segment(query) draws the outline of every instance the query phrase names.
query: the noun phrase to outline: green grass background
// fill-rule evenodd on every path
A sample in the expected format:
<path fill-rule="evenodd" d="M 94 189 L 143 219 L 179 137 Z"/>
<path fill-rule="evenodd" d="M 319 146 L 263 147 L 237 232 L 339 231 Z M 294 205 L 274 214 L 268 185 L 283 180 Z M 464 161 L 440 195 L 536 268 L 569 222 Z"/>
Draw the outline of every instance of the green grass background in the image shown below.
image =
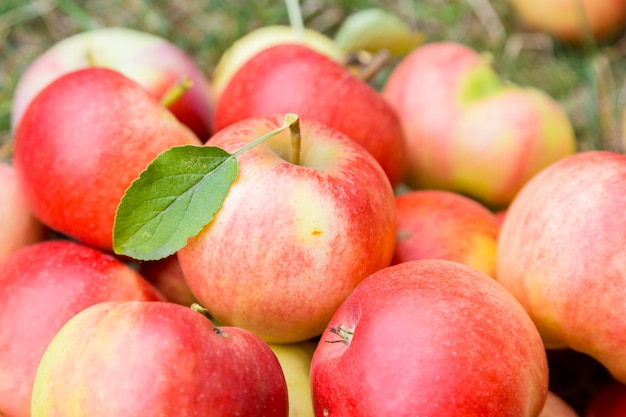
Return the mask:
<path fill-rule="evenodd" d="M 562 103 L 574 124 L 581 149 L 598 148 L 621 150 L 620 136 L 622 113 L 625 99 L 626 39 L 619 39 L 609 44 L 574 48 L 560 44 L 544 34 L 532 32 L 520 25 L 506 0 L 338 0 L 302 0 L 301 5 L 306 26 L 332 36 L 348 14 L 369 7 L 383 7 L 398 14 L 416 29 L 424 33 L 427 42 L 441 40 L 457 41 L 492 54 L 495 66 L 502 78 L 521 84 L 540 88 Z M 11 142 L 10 123 L 11 98 L 20 74 L 38 55 L 63 38 L 87 29 L 110 26 L 126 26 L 163 36 L 181 47 L 194 57 L 209 77 L 224 50 L 237 38 L 257 27 L 268 24 L 289 24 L 283 0 L 234 1 L 230 0 L 155 0 L 3 0 L 0 4 L 0 60 L 0 145 Z"/>

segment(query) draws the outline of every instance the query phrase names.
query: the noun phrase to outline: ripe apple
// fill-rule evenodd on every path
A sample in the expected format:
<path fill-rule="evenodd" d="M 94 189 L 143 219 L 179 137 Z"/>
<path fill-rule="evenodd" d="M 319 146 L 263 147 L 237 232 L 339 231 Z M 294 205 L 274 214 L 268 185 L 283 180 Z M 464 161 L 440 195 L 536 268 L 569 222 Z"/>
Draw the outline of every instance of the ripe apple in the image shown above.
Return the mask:
<path fill-rule="evenodd" d="M 437 190 L 415 190 L 396 196 L 397 238 L 392 264 L 421 259 L 442 259 L 460 262 L 471 266 L 495 278 L 497 237 L 499 230 L 499 224 L 494 214 L 485 207 L 468 197 L 452 192 Z"/>
<path fill-rule="evenodd" d="M 269 346 L 277 357 L 280 363 L 287 383 L 289 402 L 289 417 L 314 417 L 311 393 L 310 374 L 310 366 L 312 357 L 317 346 L 317 340 L 308 340 L 302 342 L 286 344 L 270 344 Z"/>
<path fill-rule="evenodd" d="M 541 412 L 537 417 L 579 417 L 575 410 L 566 402 L 558 395 L 552 391 L 548 391 L 545 404 Z M 602 417 L 610 417 L 605 415 Z"/>
<path fill-rule="evenodd" d="M 546 33 L 561 41 L 572 44 L 581 44 L 587 41 L 597 41 L 602 42 L 611 40 L 622 34 L 626 25 L 626 3 L 622 0 L 509 0 L 510 6 L 522 24 L 531 29 Z"/>
<path fill-rule="evenodd" d="M 482 416 L 537 416 L 543 407 L 548 389 L 548 369 L 545 349 L 536 328 L 523 308 L 496 280 L 464 264 L 442 260 L 417 260 L 390 266 L 371 275 L 362 282 L 336 311 L 321 338 L 311 363 L 311 381 L 315 415 L 340 417 L 381 416 L 413 417 Z"/>
<path fill-rule="evenodd" d="M 112 248 L 112 232 L 115 212 L 122 196 L 130 184 L 160 152 L 176 145 L 202 143 L 191 131 L 175 119 L 172 114 L 135 82 L 116 71 L 102 68 L 86 68 L 62 76 L 51 83 L 31 102 L 15 135 L 13 163 L 30 208 L 36 217 L 48 227 L 87 244 L 107 250 Z"/>
<path fill-rule="evenodd" d="M 183 305 L 188 307 L 197 302 L 197 300 L 189 288 L 177 258 L 175 254 L 155 261 L 145 261 L 140 263 L 138 271 L 144 277 L 156 288 L 163 294 L 168 301 Z"/>
<path fill-rule="evenodd" d="M 408 55 L 392 70 L 382 91 L 383 95 L 396 111 L 403 125 L 407 155 L 407 168 L 406 183 L 413 188 L 438 189 L 460 192 L 496 208 L 505 207 L 527 179 L 551 162 L 574 152 L 576 143 L 570 120 L 558 103 L 546 94 L 536 89 L 504 86 L 486 58 L 467 46 L 452 42 L 433 42 L 418 48 Z"/>
<path fill-rule="evenodd" d="M 335 43 L 332 39 L 321 33 L 312 29 L 304 27 L 301 34 L 289 25 L 269 25 L 260 27 L 249 32 L 234 42 L 221 56 L 216 66 L 211 79 L 212 91 L 214 95 L 214 101 L 217 102 L 222 92 L 232 77 L 245 62 L 260 52 L 272 46 L 283 44 L 303 44 L 317 51 L 342 64 L 347 60 L 346 52 Z"/>
<path fill-rule="evenodd" d="M 498 243 L 497 278 L 524 306 L 537 326 L 547 348 L 568 348 L 589 355 L 605 366 L 616 379 L 626 383 L 626 311 L 623 300 L 626 295 L 626 245 L 622 231 L 626 229 L 626 217 L 622 215 L 626 202 L 623 184 L 626 179 L 626 155 L 605 151 L 584 151 L 565 158 L 547 167 L 528 182 L 509 206 L 501 228 Z"/>
<path fill-rule="evenodd" d="M 589 402 L 585 410 L 585 417 L 621 417 L 626 415 L 626 385 L 623 384 L 616 381 L 612 381 L 598 388 Z"/>
<path fill-rule="evenodd" d="M 211 124 L 213 105 L 209 81 L 191 57 L 178 46 L 159 36 L 127 28 L 110 27 L 85 31 L 66 38 L 55 44 L 31 63 L 20 77 L 13 96 L 12 125 L 14 132 L 29 104 L 40 91 L 51 82 L 63 75 L 85 67 L 104 67 L 117 70 L 143 87 L 157 100 L 183 76 L 190 78 L 192 86 L 168 108 L 179 120 L 193 130 L 195 134 L 203 140 L 207 140 L 211 132 Z"/>
<path fill-rule="evenodd" d="M 299 163 L 291 163 L 289 133 L 284 131 L 238 156 L 239 173 L 214 220 L 177 253 L 179 262 L 190 288 L 202 305 L 206 306 L 219 323 L 248 329 L 270 343 L 291 343 L 310 339 L 320 334 L 336 308 L 363 278 L 391 263 L 396 231 L 395 201 L 392 187 L 380 166 L 366 150 L 336 130 L 304 117 L 300 121 L 302 142 Z M 208 144 L 219 147 L 231 153 L 283 124 L 281 115 L 245 119 L 220 131 L 209 140 Z"/>
<path fill-rule="evenodd" d="M 354 76 L 346 67 L 306 46 L 284 44 L 268 48 L 248 60 L 231 79 L 216 104 L 214 128 L 218 130 L 245 118 L 280 113 L 295 113 L 304 119 L 311 119 L 325 124 L 343 133 L 361 145 L 374 156 L 388 176 L 392 185 L 399 183 L 404 173 L 404 146 L 402 130 L 398 117 L 377 91 L 364 81 Z"/>
<path fill-rule="evenodd" d="M 82 311 L 65 324 L 50 343 L 37 370 L 32 397 L 32 417 L 55 417 L 174 416 L 229 416 L 288 417 L 288 396 L 286 383 L 278 360 L 266 343 L 249 332 L 239 328 L 217 327 L 203 314 L 175 303 L 161 302 L 122 301 L 100 303 Z"/>
<path fill-rule="evenodd" d="M 31 213 L 20 185 L 19 184 L 13 166 L 6 163 L 0 162 L 0 262 L 8 257 L 11 253 L 20 248 L 42 240 L 44 239 L 46 234 L 43 226 Z"/>
<path fill-rule="evenodd" d="M 0 410 L 8 417 L 30 417 L 31 392 L 38 364 L 47 345 L 64 323 L 84 308 L 102 301 L 117 300 L 141 300 L 150 301 L 163 300 L 162 296 L 132 268 L 110 255 L 78 243 L 64 240 L 46 240 L 20 249 L 14 252 L 0 264 L 0 353 Z"/>

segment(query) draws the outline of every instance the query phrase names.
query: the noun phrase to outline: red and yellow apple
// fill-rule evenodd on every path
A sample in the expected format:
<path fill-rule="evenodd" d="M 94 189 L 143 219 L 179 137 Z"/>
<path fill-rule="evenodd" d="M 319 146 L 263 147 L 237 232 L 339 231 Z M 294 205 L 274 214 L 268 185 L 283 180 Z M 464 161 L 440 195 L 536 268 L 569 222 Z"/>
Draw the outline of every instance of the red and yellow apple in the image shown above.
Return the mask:
<path fill-rule="evenodd" d="M 201 304 L 206 306 L 219 323 L 248 329 L 271 343 L 287 343 L 308 340 L 320 334 L 337 307 L 362 279 L 381 268 L 388 266 L 392 259 L 396 229 L 395 198 L 387 176 L 372 156 L 362 147 L 338 131 L 315 121 L 302 118 L 300 159 L 294 163 L 291 158 L 291 142 L 289 132 L 285 131 L 237 156 L 239 173 L 220 209 L 210 223 L 178 252 L 179 262 L 190 288 Z M 245 119 L 218 132 L 206 143 L 232 153 L 257 138 L 281 126 L 283 117 L 276 115 Z"/>
<path fill-rule="evenodd" d="M 45 349 L 56 333 L 70 318 L 88 306 L 104 301 L 121 300 L 135 300 L 152 301 L 163 300 L 163 296 L 133 269 L 110 255 L 78 243 L 64 240 L 48 240 L 30 245 L 13 252 L 0 265 L 0 353 L 0 411 L 7 417 L 30 417 L 31 393 L 37 367 Z"/>
<path fill-rule="evenodd" d="M 32 395 L 32 417 L 114 417 L 193 416 L 219 417 L 223 416 L 288 417 L 288 396 L 286 383 L 279 362 L 267 344 L 249 332 L 239 328 L 217 327 L 203 314 L 175 303 L 164 302 L 121 301 L 117 302 L 103 302 L 83 310 L 66 323 L 55 336 L 45 351 L 37 370 Z"/>
<path fill-rule="evenodd" d="M 467 264 L 495 278 L 497 237 L 499 230 L 499 224 L 494 214 L 478 202 L 460 194 L 438 190 L 414 190 L 396 196 L 397 238 L 392 264 L 421 259 L 443 259 Z"/>
<path fill-rule="evenodd" d="M 364 416 L 431 417 L 537 416 L 543 407 L 548 389 L 548 370 L 546 354 L 541 338 L 531 319 L 514 297 L 494 279 L 464 264 L 441 260 L 417 260 L 394 265 L 372 274 L 359 285 L 336 311 L 321 337 L 311 363 L 311 380 L 315 416 L 356 417 Z"/>
<path fill-rule="evenodd" d="M 605 366 L 616 379 L 626 382 L 626 263 L 626 242 L 622 233 L 626 228 L 626 218 L 623 214 L 626 202 L 623 185 L 626 180 L 626 155 L 605 151 L 584 151 L 565 158 L 547 167 L 528 182 L 509 206 L 498 240 L 497 278 L 524 306 L 540 331 L 547 348 L 568 348 L 589 355 Z"/>

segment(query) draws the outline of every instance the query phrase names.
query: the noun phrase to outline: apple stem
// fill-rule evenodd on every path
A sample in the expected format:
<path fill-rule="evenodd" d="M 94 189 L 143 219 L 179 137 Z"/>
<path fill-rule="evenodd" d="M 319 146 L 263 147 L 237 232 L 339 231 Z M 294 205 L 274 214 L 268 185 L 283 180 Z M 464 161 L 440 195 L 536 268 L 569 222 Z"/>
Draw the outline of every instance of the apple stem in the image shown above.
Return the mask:
<path fill-rule="evenodd" d="M 296 118 L 293 122 L 289 124 L 289 128 L 291 137 L 291 163 L 295 165 L 299 165 L 300 160 L 301 138 L 301 133 L 299 119 Z"/>
<path fill-rule="evenodd" d="M 98 64 L 93 51 L 91 48 L 88 48 L 85 53 L 87 62 L 90 67 L 94 67 L 98 66 Z"/>
<path fill-rule="evenodd" d="M 290 24 L 291 28 L 295 32 L 297 37 L 300 41 L 304 41 L 304 25 L 303 21 L 301 8 L 298 0 L 285 0 Z"/>
<path fill-rule="evenodd" d="M 213 318 L 208 310 L 199 304 L 197 303 L 193 303 L 190 307 L 191 310 L 201 314 L 207 318 L 213 324 L 212 318 L 213 320 Z M 213 331 L 218 335 L 224 338 L 228 338 L 228 333 L 227 333 L 222 329 L 214 325 L 213 326 Z"/>
<path fill-rule="evenodd" d="M 168 108 L 182 96 L 185 92 L 191 88 L 193 84 L 191 80 L 187 75 L 183 75 L 165 92 L 161 99 L 161 103 L 164 107 Z"/>
<path fill-rule="evenodd" d="M 345 344 L 347 347 L 350 343 L 354 334 L 354 328 L 350 328 L 340 323 L 337 327 L 332 327 L 328 330 L 332 333 L 335 334 L 341 338 L 338 340 L 326 340 L 325 343 L 335 343 L 339 342 Z"/>
<path fill-rule="evenodd" d="M 368 81 L 372 79 L 389 61 L 391 57 L 390 51 L 386 49 L 382 49 L 374 55 L 371 59 L 359 73 L 359 78 L 364 81 Z"/>
<path fill-rule="evenodd" d="M 232 156 L 236 157 L 240 155 L 255 146 L 265 141 L 288 128 L 291 129 L 291 126 L 295 123 L 299 123 L 299 118 L 296 114 L 290 113 L 286 113 L 284 120 L 283 125 L 271 131 L 249 143 L 244 146 L 233 153 Z M 298 130 L 299 133 L 299 127 Z M 299 155 L 299 149 L 298 152 Z"/>

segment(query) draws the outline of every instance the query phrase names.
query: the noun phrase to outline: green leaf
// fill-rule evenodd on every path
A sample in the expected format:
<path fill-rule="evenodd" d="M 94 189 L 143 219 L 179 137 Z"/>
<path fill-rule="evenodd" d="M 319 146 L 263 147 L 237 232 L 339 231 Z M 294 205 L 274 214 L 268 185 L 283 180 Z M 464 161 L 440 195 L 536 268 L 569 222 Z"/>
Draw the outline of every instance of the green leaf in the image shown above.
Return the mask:
<path fill-rule="evenodd" d="M 238 164 L 235 156 L 217 147 L 188 145 L 174 147 L 159 154 L 131 185 L 126 191 L 120 202 L 116 213 L 113 234 L 113 249 L 117 253 L 141 260 L 156 260 L 173 254 L 186 245 L 189 238 L 195 236 L 209 223 L 220 208 L 238 174 Z"/>

